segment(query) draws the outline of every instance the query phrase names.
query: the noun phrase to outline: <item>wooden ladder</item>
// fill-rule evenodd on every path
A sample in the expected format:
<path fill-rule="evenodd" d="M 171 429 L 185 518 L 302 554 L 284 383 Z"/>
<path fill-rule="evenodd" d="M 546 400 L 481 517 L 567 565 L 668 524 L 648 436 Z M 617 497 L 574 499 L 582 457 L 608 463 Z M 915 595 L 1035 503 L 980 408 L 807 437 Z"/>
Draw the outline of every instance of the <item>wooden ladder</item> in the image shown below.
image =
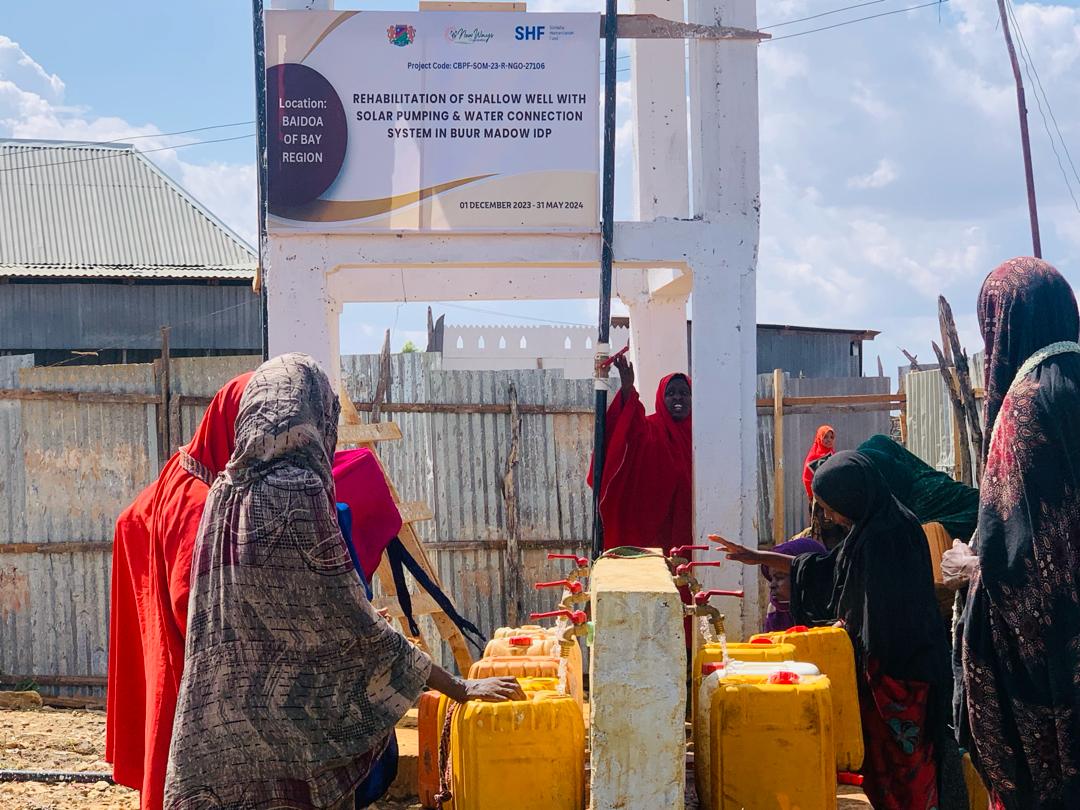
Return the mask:
<path fill-rule="evenodd" d="M 338 435 L 338 449 L 358 447 L 370 450 L 378 463 L 403 521 L 399 539 L 406 550 L 418 563 L 435 585 L 441 589 L 442 585 L 436 571 L 428 559 L 413 524 L 434 519 L 433 513 L 427 504 L 421 501 L 403 502 L 377 451 L 377 443 L 401 440 L 402 434 L 398 425 L 392 422 L 363 423 L 348 394 L 342 389 L 340 397 L 341 405 L 341 422 Z M 417 617 L 427 615 L 431 617 L 441 637 L 450 647 L 461 676 L 468 676 L 473 660 L 463 634 L 449 617 L 425 591 L 411 594 L 413 616 Z M 423 636 L 413 639 L 401 606 L 385 551 L 376 572 L 383 594 L 373 599 L 373 605 L 398 621 L 403 633 L 429 654 L 431 649 Z"/>

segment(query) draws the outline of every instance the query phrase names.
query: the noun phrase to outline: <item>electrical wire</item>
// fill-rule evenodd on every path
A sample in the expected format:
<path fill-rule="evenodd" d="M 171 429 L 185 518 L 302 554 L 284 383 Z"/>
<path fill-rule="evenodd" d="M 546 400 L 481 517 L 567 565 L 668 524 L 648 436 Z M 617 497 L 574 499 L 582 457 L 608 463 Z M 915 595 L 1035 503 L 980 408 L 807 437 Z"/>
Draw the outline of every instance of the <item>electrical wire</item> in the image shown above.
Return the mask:
<path fill-rule="evenodd" d="M 934 0 L 930 2 L 857 18 L 834 24 L 769 39 L 763 40 L 762 44 L 803 36 L 810 34 L 831 30 L 853 24 L 866 21 L 936 6 L 949 2 L 949 0 Z"/>
<path fill-rule="evenodd" d="M 588 324 L 576 322 L 563 321 L 520 315 L 451 303 L 441 302 L 438 306 L 452 308 L 466 311 L 516 319 L 556 325 L 588 327 L 595 326 L 595 324 Z"/>
<path fill-rule="evenodd" d="M 249 300 L 183 321 L 168 325 L 169 330 L 198 322 L 242 308 L 251 306 L 259 303 L 258 298 L 253 298 Z M 95 356 L 104 351 L 112 351 L 132 348 L 131 345 L 106 345 L 90 351 L 73 351 L 73 356 L 54 363 L 41 366 L 43 368 L 50 368 L 62 366 L 79 360 L 87 356 Z M 155 332 L 150 334 L 155 335 L 159 333 Z"/>
<path fill-rule="evenodd" d="M 242 126 L 253 125 L 257 122 L 253 121 L 239 122 L 199 127 L 178 131 L 127 136 L 110 140 L 97 142 L 86 142 L 96 145 L 128 143 L 132 141 L 153 138 L 164 138 L 199 132 L 231 128 Z M 9 154 L 3 157 L 13 160 L 16 156 Z"/>
<path fill-rule="evenodd" d="M 835 29 L 866 21 L 941 5 L 951 0 L 933 0 L 930 2 L 848 20 L 842 22 L 763 40 L 761 44 L 793 38 Z M 871 0 L 871 2 L 850 6 L 789 22 L 791 23 L 800 22 L 842 11 L 874 4 L 886 0 Z M 630 67 L 616 69 L 616 73 L 620 75 L 630 73 Z M 774 28 L 789 24 L 790 23 L 779 23 L 768 26 Z"/>
<path fill-rule="evenodd" d="M 933 2 L 902 8 L 845 21 L 832 25 L 772 38 L 762 42 L 776 41 L 834 29 L 848 25 L 891 15 L 903 13 L 933 6 L 940 6 L 950 0 L 933 0 Z M 882 3 L 889 0 L 866 0 L 868 1 L 837 8 L 816 14 L 759 27 L 758 31 L 764 31 L 808 21 L 839 13 Z M 630 60 L 631 55 L 625 54 L 617 57 L 618 61 Z M 616 72 L 623 72 L 627 69 L 621 68 Z"/>
<path fill-rule="evenodd" d="M 800 18 L 764 26 L 760 26 L 758 30 L 764 31 L 816 19 L 845 11 L 857 9 L 885 2 L 888 0 L 868 0 L 868 2 L 864 2 L 839 8 Z"/>
<path fill-rule="evenodd" d="M 102 143 L 125 143 L 131 141 L 143 139 L 169 137 L 199 132 L 253 125 L 257 123 L 254 119 L 249 121 L 199 127 L 190 129 L 164 133 L 155 133 L 131 136 L 114 139 Z"/>
<path fill-rule="evenodd" d="M 0 168 L 0 173 L 35 170 L 102 160 L 113 159 L 126 156 L 132 153 L 143 155 L 164 151 L 242 140 L 255 137 L 254 132 L 245 135 L 191 142 L 172 146 L 159 147 L 151 149 L 126 151 L 122 150 L 113 153 L 69 160 L 49 162 L 30 166 L 16 166 Z"/>

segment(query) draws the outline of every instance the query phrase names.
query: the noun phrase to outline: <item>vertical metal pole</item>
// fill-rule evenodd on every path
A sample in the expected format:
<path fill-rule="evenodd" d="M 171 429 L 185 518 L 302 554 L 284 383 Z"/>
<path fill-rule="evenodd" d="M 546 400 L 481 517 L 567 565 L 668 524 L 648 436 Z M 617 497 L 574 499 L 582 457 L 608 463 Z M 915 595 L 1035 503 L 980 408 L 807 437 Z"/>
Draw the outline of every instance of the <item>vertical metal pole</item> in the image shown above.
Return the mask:
<path fill-rule="evenodd" d="M 617 39 L 617 0 L 606 0 L 605 25 L 605 82 L 603 150 L 602 218 L 601 229 L 602 244 L 601 261 L 597 361 L 595 375 L 595 413 L 593 487 L 594 503 L 592 554 L 594 560 L 603 552 L 603 528 L 599 506 L 603 480 L 607 400 L 608 391 L 606 369 L 599 364 L 609 353 L 610 308 L 613 256 L 613 236 L 615 161 Z"/>
<path fill-rule="evenodd" d="M 268 307 L 264 260 L 266 243 L 267 154 L 266 143 L 266 98 L 265 75 L 266 69 L 263 0 L 252 0 L 253 25 L 254 66 L 257 115 L 257 130 L 256 134 L 257 150 L 258 224 L 258 287 L 257 292 L 260 296 L 262 328 L 262 355 L 264 360 L 269 359 L 268 332 Z"/>
<path fill-rule="evenodd" d="M 998 5 L 1002 28 L 1010 59 L 1015 81 L 1028 202 L 1030 224 L 1034 256 L 1039 259 L 1042 255 L 1035 190 L 1028 124 L 1025 92 L 1022 78 L 1012 38 L 1005 4 L 1005 0 L 998 0 Z"/>

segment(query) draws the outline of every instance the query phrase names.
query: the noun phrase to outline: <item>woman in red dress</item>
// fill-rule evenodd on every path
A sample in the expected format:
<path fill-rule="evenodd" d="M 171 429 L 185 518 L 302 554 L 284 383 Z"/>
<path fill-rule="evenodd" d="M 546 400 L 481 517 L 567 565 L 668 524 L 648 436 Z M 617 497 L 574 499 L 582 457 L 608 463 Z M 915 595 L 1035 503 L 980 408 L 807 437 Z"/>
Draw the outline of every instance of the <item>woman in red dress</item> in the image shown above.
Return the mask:
<path fill-rule="evenodd" d="M 633 366 L 623 355 L 613 360 L 621 378 L 621 388 L 608 409 L 603 480 L 600 496 L 600 512 L 603 524 L 605 550 L 620 546 L 659 547 L 666 552 L 675 546 L 693 544 L 693 499 L 691 385 L 689 377 L 681 373 L 670 374 L 661 381 L 656 394 L 654 414 L 648 415 L 635 387 Z M 588 482 L 593 485 L 591 469 Z"/>

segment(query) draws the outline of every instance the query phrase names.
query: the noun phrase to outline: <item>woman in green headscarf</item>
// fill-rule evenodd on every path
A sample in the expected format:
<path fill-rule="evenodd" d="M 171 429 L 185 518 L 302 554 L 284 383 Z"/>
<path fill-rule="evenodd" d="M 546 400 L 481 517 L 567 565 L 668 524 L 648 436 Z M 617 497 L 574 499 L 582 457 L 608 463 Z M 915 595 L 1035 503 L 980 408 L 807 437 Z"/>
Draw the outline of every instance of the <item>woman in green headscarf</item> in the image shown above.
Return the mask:
<path fill-rule="evenodd" d="M 974 532 L 978 516 L 979 494 L 977 490 L 954 480 L 947 474 L 934 469 L 896 442 L 884 435 L 875 435 L 858 447 L 858 451 L 869 459 L 885 480 L 894 497 L 918 519 L 921 524 L 939 523 L 948 531 L 951 537 L 968 541 Z"/>

